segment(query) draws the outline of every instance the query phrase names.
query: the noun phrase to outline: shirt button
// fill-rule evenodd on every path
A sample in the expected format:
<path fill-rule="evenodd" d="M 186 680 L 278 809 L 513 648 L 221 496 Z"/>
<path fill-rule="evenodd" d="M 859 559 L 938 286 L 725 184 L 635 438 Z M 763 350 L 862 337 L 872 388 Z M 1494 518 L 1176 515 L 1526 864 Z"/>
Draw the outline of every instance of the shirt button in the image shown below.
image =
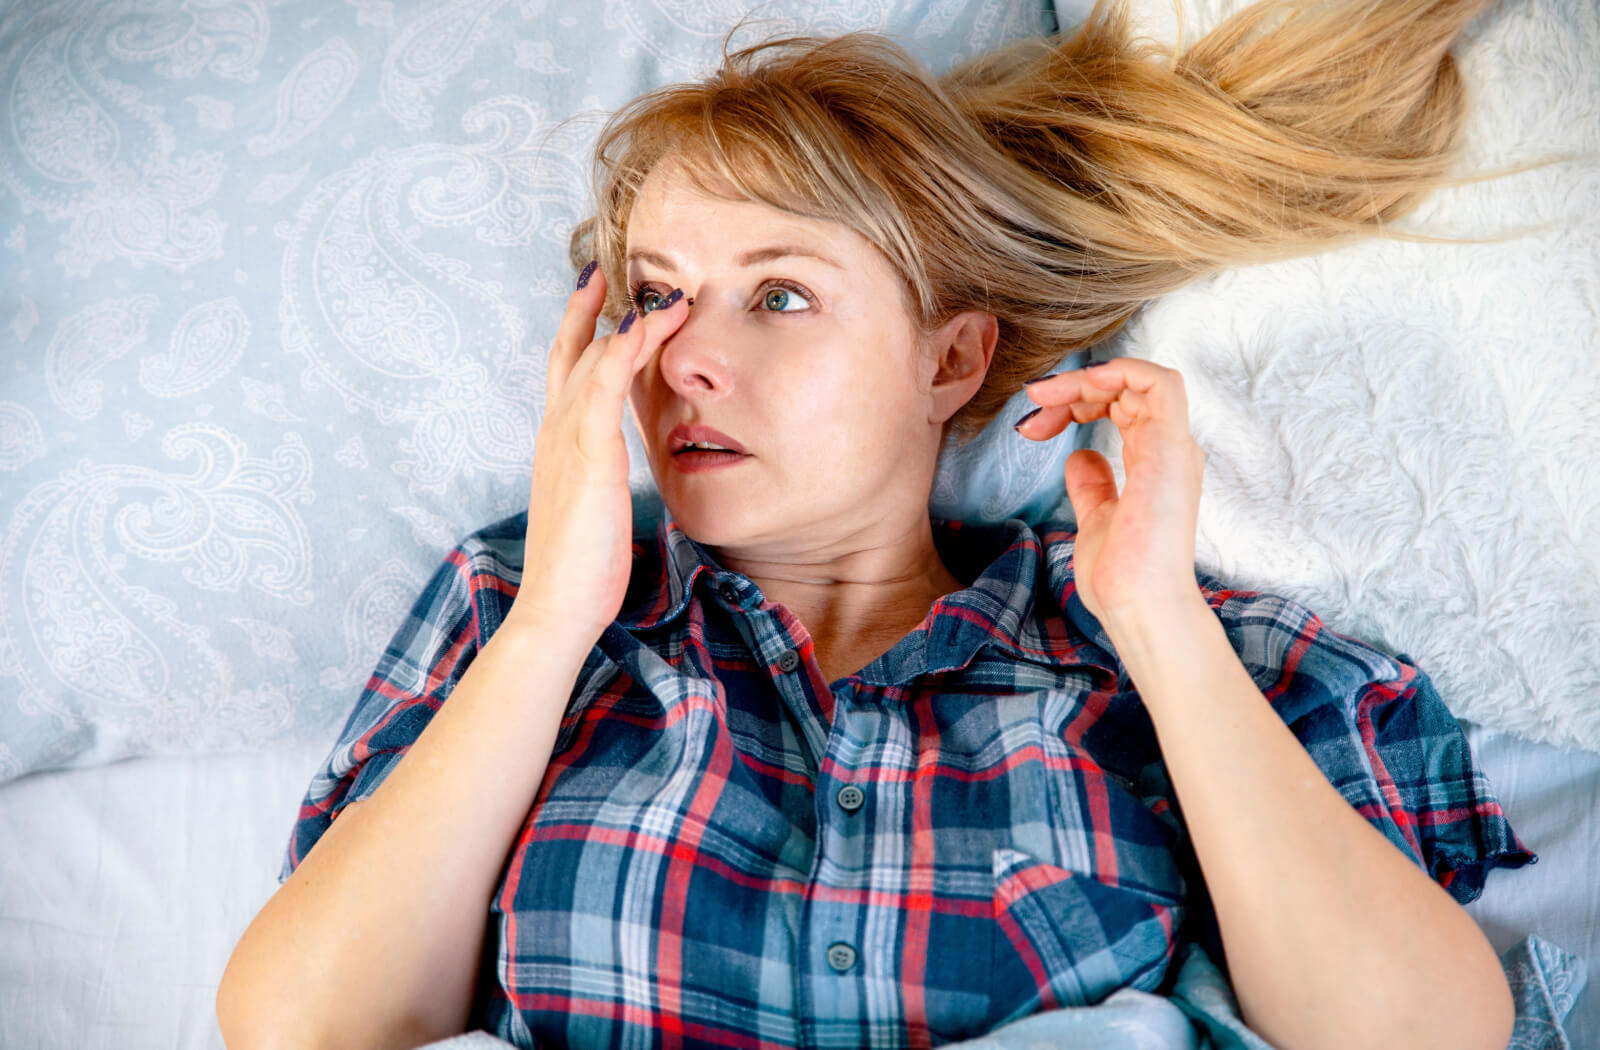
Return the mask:
<path fill-rule="evenodd" d="M 725 582 L 720 585 L 719 590 L 721 597 L 730 603 L 738 604 L 739 600 L 739 591 L 736 585 L 731 582 Z"/>
<path fill-rule="evenodd" d="M 836 942 L 827 949 L 827 961 L 834 970 L 841 973 L 847 971 L 856 963 L 856 951 L 848 944 L 844 942 Z"/>
<path fill-rule="evenodd" d="M 801 661 L 797 651 L 790 649 L 785 651 L 778 657 L 778 666 L 781 672 L 786 673 L 794 672 L 800 665 Z"/>
<path fill-rule="evenodd" d="M 852 785 L 847 785 L 840 790 L 836 797 L 840 806 L 847 812 L 856 812 L 864 803 L 864 794 L 859 787 Z"/>

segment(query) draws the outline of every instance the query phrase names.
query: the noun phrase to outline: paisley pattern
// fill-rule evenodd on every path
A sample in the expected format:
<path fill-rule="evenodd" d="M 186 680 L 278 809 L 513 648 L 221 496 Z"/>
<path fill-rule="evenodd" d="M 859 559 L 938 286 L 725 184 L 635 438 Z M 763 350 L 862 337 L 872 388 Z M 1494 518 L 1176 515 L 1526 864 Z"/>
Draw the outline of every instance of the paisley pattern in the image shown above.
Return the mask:
<path fill-rule="evenodd" d="M 7 26 L 9 38 L 0 42 L 5 66 L 8 148 L 0 151 L 0 180 L 22 203 L 24 212 L 41 212 L 59 231 L 61 250 L 53 256 L 63 278 L 87 277 L 99 263 L 117 259 L 181 269 L 221 257 L 224 226 L 212 204 L 226 168 L 220 154 L 198 148 L 179 153 L 174 128 L 162 120 L 166 106 L 142 101 L 146 91 L 131 81 L 151 77 L 192 75 L 211 63 L 173 62 L 165 48 L 135 48 L 127 53 L 157 62 L 116 67 L 131 80 L 108 76 L 111 42 L 120 34 L 138 44 L 147 40 L 111 6 L 67 3 L 18 7 Z M 216 57 L 203 35 L 185 37 L 191 52 Z M 223 63 L 231 77 L 241 79 L 249 67 L 238 60 Z M 175 86 L 158 81 L 150 87 L 159 93 Z"/>
<path fill-rule="evenodd" d="M 31 737 L 12 732 L 38 720 L 84 737 L 88 757 L 108 760 L 127 754 L 244 746 L 264 730 L 283 730 L 291 721 L 296 690 L 280 677 L 250 676 L 201 618 L 186 614 L 196 592 L 251 593 L 281 616 L 312 603 L 310 551 L 297 505 L 310 501 L 310 455 L 292 431 L 267 459 L 251 458 L 237 435 L 213 423 L 186 423 L 169 429 L 160 445 L 165 460 L 194 463 L 187 474 L 127 463 L 99 467 L 87 460 L 29 491 L 12 513 L 0 550 L 0 574 L 6 594 L 22 596 L 21 606 L 0 605 L 0 634 L 11 657 L 0 664 L 16 684 L 16 711 L 6 711 L 8 741 L 27 743 Z"/>
<path fill-rule="evenodd" d="M 469 531 L 524 507 L 544 388 L 544 351 L 572 284 L 566 237 L 588 208 L 588 156 L 603 113 L 645 90 L 705 68 L 729 29 L 753 7 L 745 33 L 886 30 L 935 67 L 1055 26 L 1048 0 L 835 0 L 757 5 L 727 0 L 608 0 L 579 9 L 540 0 L 360 0 L 299 6 L 256 0 L 55 0 L 10 5 L 0 19 L 0 340 L 0 779 L 147 754 L 180 754 L 331 740 L 439 555 Z M 997 428 L 984 455 L 962 465 L 985 476 L 984 508 L 1000 517 L 1036 496 L 1039 451 Z M 945 509 L 965 510 L 959 473 L 940 477 Z M 641 506 L 653 486 L 630 426 Z"/>
<path fill-rule="evenodd" d="M 242 355 L 250 332 L 249 316 L 237 297 L 231 296 L 196 306 L 184 314 L 175 325 L 170 348 L 165 354 L 141 359 L 139 384 L 154 395 L 167 398 L 183 397 L 204 390 L 234 369 Z"/>
<path fill-rule="evenodd" d="M 306 359 L 302 385 L 335 390 L 348 408 L 368 409 L 382 424 L 407 424 L 394 471 L 437 493 L 457 474 L 485 470 L 511 484 L 527 467 L 543 391 L 543 365 L 525 350 L 524 316 L 497 281 L 476 279 L 462 258 L 418 248 L 419 223 L 435 229 L 471 228 L 479 241 L 497 247 L 524 246 L 540 240 L 559 249 L 555 229 L 567 229 L 580 218 L 577 194 L 545 192 L 519 170 L 535 162 L 526 149 L 545 122 L 521 100 L 497 99 L 468 111 L 462 123 L 471 131 L 491 126 L 500 134 L 483 148 L 419 146 L 336 173 L 302 202 L 281 261 L 283 348 Z"/>
<path fill-rule="evenodd" d="M 121 357 L 132 347 L 143 343 L 147 336 L 147 321 L 159 302 L 154 296 L 145 294 L 126 299 L 108 299 L 66 318 L 45 351 L 45 375 L 52 401 L 65 414 L 79 420 L 88 420 L 98 414 L 102 406 L 103 382 L 96 377 L 100 369 Z"/>
<path fill-rule="evenodd" d="M 394 609 L 409 609 L 426 582 L 427 576 L 408 561 L 391 558 L 379 565 L 360 582 L 340 610 L 339 626 L 344 644 L 343 650 L 329 656 L 337 656 L 340 662 L 319 668 L 316 681 L 323 688 L 343 694 L 358 694 L 373 670 L 373 652 L 382 652 L 392 633 L 390 619 Z"/>
<path fill-rule="evenodd" d="M 155 74 L 171 80 L 190 79 L 206 71 L 219 77 L 247 83 L 256 81 L 269 34 L 267 3 L 261 0 L 185 0 L 153 14 L 133 10 L 144 17 L 122 18 L 117 7 L 104 43 L 107 56 L 132 63 L 155 63 Z"/>
<path fill-rule="evenodd" d="M 0 470 L 16 471 L 45 455 L 45 443 L 43 430 L 36 415 L 25 406 L 16 402 L 0 402 Z"/>
<path fill-rule="evenodd" d="M 380 89 L 383 108 L 408 130 L 425 130 L 433 124 L 433 107 L 430 97 L 439 93 L 468 63 L 489 34 L 493 18 L 507 0 L 452 0 L 438 5 L 406 26 L 384 57 Z"/>
<path fill-rule="evenodd" d="M 250 137 L 246 145 L 251 155 L 266 156 L 290 147 L 320 126 L 344 99 L 353 85 L 359 65 L 358 55 L 343 39 L 335 37 L 304 58 L 286 77 L 278 91 L 276 124 L 268 134 Z"/>

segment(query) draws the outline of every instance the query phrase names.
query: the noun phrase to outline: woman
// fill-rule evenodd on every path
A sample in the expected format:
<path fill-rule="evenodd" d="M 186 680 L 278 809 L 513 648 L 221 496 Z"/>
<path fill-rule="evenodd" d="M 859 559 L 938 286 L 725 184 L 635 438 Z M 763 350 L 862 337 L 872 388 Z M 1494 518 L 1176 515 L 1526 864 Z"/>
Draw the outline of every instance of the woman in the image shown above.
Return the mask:
<path fill-rule="evenodd" d="M 1175 372 L 1128 358 L 1031 382 L 1021 435 L 1047 441 L 1073 420 L 1109 419 L 1124 435 L 1125 490 L 1097 452 L 1075 452 L 1064 477 L 1077 522 L 973 527 L 930 519 L 927 504 L 940 448 L 984 426 L 1025 380 L 1116 330 L 1140 303 L 1218 266 L 1326 244 L 1401 214 L 1444 172 L 1460 122 L 1460 88 L 1446 48 L 1482 2 L 1385 0 L 1281 17 L 1278 7 L 1250 9 L 1165 65 L 1135 51 L 1116 12 L 1104 8 L 1071 40 L 1021 46 L 934 80 L 889 44 L 869 37 L 783 42 L 734 54 L 712 79 L 647 95 L 614 117 L 598 144 L 597 214 L 573 235 L 583 269 L 553 345 L 528 512 L 469 536 L 440 568 L 382 662 L 304 805 L 279 890 L 240 940 L 217 994 L 228 1045 L 413 1045 L 479 1025 L 521 1045 L 938 1046 L 1052 1007 L 1098 1002 L 1121 986 L 1163 991 L 1180 945 L 1197 943 L 1225 960 L 1244 1018 L 1274 1046 L 1504 1047 L 1513 1005 L 1493 950 L 1457 902 L 1477 895 L 1489 868 L 1529 861 L 1422 672 L 1329 630 L 1293 602 L 1227 589 L 1193 567 L 1203 457 L 1189 434 L 1183 383 Z M 633 536 L 621 415 L 630 403 L 669 515 L 655 535 Z"/>

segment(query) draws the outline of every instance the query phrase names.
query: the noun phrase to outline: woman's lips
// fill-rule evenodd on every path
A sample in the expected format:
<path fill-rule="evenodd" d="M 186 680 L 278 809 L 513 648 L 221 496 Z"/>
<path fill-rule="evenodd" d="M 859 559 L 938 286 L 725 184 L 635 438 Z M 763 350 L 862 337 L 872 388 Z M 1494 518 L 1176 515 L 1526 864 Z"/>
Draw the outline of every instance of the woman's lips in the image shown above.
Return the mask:
<path fill-rule="evenodd" d="M 709 426 L 698 424 L 690 425 L 680 424 L 672 429 L 667 438 L 667 448 L 670 453 L 677 454 L 690 444 L 715 446 L 720 449 L 742 454 L 747 453 L 747 449 L 729 436 Z"/>
<path fill-rule="evenodd" d="M 703 473 L 725 469 L 750 457 L 741 453 L 707 450 L 687 450 L 671 455 L 671 460 L 676 469 L 685 473 Z"/>

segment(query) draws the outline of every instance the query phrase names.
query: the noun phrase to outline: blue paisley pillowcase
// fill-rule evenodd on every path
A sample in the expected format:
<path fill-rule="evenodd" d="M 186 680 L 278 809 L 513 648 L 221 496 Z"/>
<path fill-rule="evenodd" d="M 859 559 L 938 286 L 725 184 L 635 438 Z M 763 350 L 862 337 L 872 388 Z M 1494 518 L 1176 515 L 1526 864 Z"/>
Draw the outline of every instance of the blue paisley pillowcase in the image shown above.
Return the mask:
<path fill-rule="evenodd" d="M 0 779 L 140 755 L 212 752 L 331 741 L 387 641 L 443 552 L 469 531 L 524 507 L 543 395 L 544 351 L 573 279 L 565 251 L 570 226 L 587 212 L 587 152 L 605 114 L 648 88 L 708 71 L 743 5 L 611 0 L 578 8 L 537 0 L 362 0 L 308 5 L 112 0 L 11 5 L 0 25 L 4 147 L 0 149 L 0 516 Z M 775 33 L 886 30 L 937 70 L 1016 38 L 1053 32 L 1056 19 L 1047 0 L 826 0 L 759 6 L 744 42 Z M 945 517 L 1046 517 L 1061 498 L 1060 469 L 1072 439 L 1038 447 L 1009 432 L 1020 407 L 940 474 L 933 509 Z M 637 502 L 648 513 L 651 483 L 635 438 Z"/>

